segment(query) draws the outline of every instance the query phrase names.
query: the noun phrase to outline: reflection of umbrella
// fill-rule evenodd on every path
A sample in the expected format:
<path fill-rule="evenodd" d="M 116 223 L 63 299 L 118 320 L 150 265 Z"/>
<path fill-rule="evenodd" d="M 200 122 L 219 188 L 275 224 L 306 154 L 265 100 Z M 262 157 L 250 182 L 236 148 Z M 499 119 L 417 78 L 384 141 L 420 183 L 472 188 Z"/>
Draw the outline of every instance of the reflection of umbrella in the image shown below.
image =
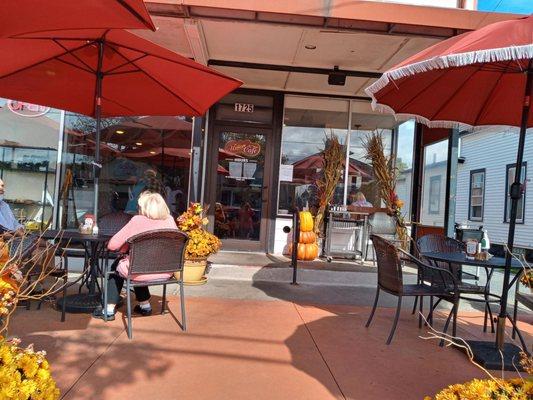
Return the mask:
<path fill-rule="evenodd" d="M 100 159 L 100 118 L 104 116 L 136 115 L 202 115 L 217 100 L 240 85 L 241 83 L 124 30 L 116 29 L 89 29 L 42 32 L 0 40 L 0 58 L 4 60 L 0 67 L 0 96 L 48 105 L 96 117 L 96 140 L 95 165 L 98 171 Z M 97 220 L 98 188 L 98 173 L 95 173 L 95 217 Z"/>
<path fill-rule="evenodd" d="M 0 26 L 0 37 L 10 36 L 28 32 L 34 32 L 55 29 L 110 28 L 120 28 L 139 29 L 148 28 L 155 31 L 155 27 L 142 0 L 55 0 L 51 1 L 19 0 L 2 0 L 1 4 L 2 10 L 2 22 Z"/>
<path fill-rule="evenodd" d="M 366 90 L 373 98 L 373 104 L 375 108 L 413 116 L 430 126 L 443 127 L 454 127 L 459 123 L 472 126 L 493 125 L 520 126 L 520 132 L 514 181 L 511 187 L 511 207 L 508 240 L 509 252 L 507 253 L 496 343 L 497 349 L 505 351 L 504 344 L 505 323 L 508 316 L 507 307 L 511 262 L 518 202 L 522 196 L 521 175 L 526 129 L 533 126 L 533 115 L 530 111 L 533 74 L 533 16 L 515 20 L 505 21 L 489 25 L 476 31 L 466 33 L 439 43 L 413 56 L 387 72 Z M 499 363 L 500 357 L 494 346 L 479 359 L 492 355 Z"/>
<path fill-rule="evenodd" d="M 302 159 L 293 163 L 293 166 L 295 174 L 304 175 L 311 175 L 316 173 L 318 169 L 323 169 L 323 157 L 322 153 L 316 153 Z M 349 175 L 361 176 L 365 179 L 371 179 L 372 177 L 369 173 L 363 170 L 363 166 L 357 165 L 359 161 L 351 159 L 350 160 L 348 171 Z M 345 164 L 343 161 L 343 165 Z"/>
<path fill-rule="evenodd" d="M 131 158 L 139 158 L 148 159 L 156 157 L 161 157 L 161 155 L 164 155 L 166 163 L 167 163 L 171 166 L 178 167 L 188 167 L 191 156 L 191 150 L 187 148 L 168 148 L 156 147 L 149 150 L 137 151 L 125 152 L 121 153 L 126 157 Z M 217 173 L 227 175 L 230 173 L 223 167 L 218 164 Z M 181 159 L 186 161 L 186 163 L 182 165 L 178 165 L 175 160 L 175 158 Z"/>

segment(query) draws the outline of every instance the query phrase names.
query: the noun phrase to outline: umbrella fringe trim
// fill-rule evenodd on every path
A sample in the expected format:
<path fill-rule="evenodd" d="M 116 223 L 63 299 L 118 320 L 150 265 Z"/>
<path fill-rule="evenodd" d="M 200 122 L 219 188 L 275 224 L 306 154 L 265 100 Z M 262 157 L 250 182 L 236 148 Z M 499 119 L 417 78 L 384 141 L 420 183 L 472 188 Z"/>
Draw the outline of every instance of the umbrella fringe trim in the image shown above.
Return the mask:
<path fill-rule="evenodd" d="M 468 127 L 471 125 L 455 122 L 457 121 L 431 121 L 419 115 L 405 114 L 396 114 L 392 108 L 384 104 L 379 103 L 374 95 L 384 88 L 390 83 L 406 77 L 438 69 L 444 69 L 452 67 L 461 67 L 469 65 L 490 62 L 508 61 L 512 60 L 533 59 L 533 44 L 518 46 L 513 46 L 502 48 L 489 49 L 437 57 L 411 64 L 385 72 L 377 81 L 364 90 L 371 97 L 373 110 L 381 112 L 394 114 L 399 117 L 414 118 L 418 121 L 430 127 Z"/>

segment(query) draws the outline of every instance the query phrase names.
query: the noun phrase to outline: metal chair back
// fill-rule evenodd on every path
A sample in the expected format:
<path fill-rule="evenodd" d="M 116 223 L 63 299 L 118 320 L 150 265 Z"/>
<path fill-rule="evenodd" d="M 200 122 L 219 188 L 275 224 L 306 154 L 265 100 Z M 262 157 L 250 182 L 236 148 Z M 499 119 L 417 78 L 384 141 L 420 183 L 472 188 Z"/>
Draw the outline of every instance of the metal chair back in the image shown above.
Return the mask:
<path fill-rule="evenodd" d="M 183 270 L 185 249 L 188 241 L 188 236 L 184 233 L 175 229 L 161 229 L 141 233 L 130 238 L 127 242 L 129 246 L 129 276 L 141 274 L 172 273 Z"/>
<path fill-rule="evenodd" d="M 393 217 L 384 212 L 376 212 L 370 216 L 368 224 L 369 223 L 371 234 L 395 235 L 397 227 L 396 222 Z"/>
<path fill-rule="evenodd" d="M 371 239 L 373 243 L 376 255 L 378 274 L 378 284 L 381 288 L 390 293 L 400 295 L 403 291 L 403 275 L 401 262 L 398 251 L 394 244 L 377 235 L 372 235 Z"/>

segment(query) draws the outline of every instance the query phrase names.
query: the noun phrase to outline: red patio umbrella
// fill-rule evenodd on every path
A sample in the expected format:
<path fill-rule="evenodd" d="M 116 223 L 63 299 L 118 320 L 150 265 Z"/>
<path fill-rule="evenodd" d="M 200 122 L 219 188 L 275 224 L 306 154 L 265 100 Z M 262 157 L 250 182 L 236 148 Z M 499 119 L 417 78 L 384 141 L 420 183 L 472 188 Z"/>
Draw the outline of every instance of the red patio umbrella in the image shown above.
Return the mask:
<path fill-rule="evenodd" d="M 533 114 L 530 107 L 533 75 L 533 16 L 500 22 L 486 26 L 476 31 L 465 33 L 437 44 L 411 57 L 388 71 L 365 91 L 373 98 L 373 108 L 394 113 L 401 118 L 413 117 L 431 127 L 449 127 L 495 125 L 518 126 L 520 131 L 514 182 L 511 186 L 511 207 L 508 238 L 508 246 L 512 253 L 518 202 L 522 195 L 520 179 L 526 133 L 527 128 L 533 126 Z M 496 343 L 498 351 L 503 349 L 512 254 L 508 251 L 506 261 Z"/>
<path fill-rule="evenodd" d="M 67 110 L 96 117 L 95 186 L 95 218 L 97 218 L 99 161 L 100 157 L 100 118 L 111 116 L 158 115 L 177 115 L 202 116 L 210 106 L 226 94 L 240 86 L 241 82 L 188 59 L 125 30 L 117 29 L 85 29 L 42 32 L 0 39 L 0 57 L 3 61 L 0 67 L 0 96 Z"/>
<path fill-rule="evenodd" d="M 51 1 L 21 0 L 2 0 L 1 9 L 0 38 L 24 33 L 58 29 L 106 28 L 149 29 L 155 31 L 155 27 L 147 10 L 143 0 L 55 0 Z"/>

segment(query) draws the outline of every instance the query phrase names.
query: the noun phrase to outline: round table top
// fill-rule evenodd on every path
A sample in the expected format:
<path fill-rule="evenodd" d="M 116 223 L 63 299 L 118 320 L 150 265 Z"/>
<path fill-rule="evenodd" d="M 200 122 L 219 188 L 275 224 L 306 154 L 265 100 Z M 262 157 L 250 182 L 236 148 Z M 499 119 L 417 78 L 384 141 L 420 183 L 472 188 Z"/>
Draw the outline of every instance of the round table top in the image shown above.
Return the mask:
<path fill-rule="evenodd" d="M 40 238 L 49 240 L 52 239 L 67 241 L 92 242 L 103 242 L 108 241 L 111 237 L 111 235 L 103 234 L 94 235 L 90 234 L 83 234 L 76 230 L 46 230 L 40 234 Z"/>
<path fill-rule="evenodd" d="M 505 268 L 505 258 L 501 257 L 493 257 L 488 260 L 479 260 L 471 259 L 467 258 L 465 253 L 455 253 L 433 252 L 422 252 L 421 255 L 429 259 L 437 261 L 445 262 L 468 265 L 485 267 L 490 268 Z M 523 268 L 519 261 L 512 257 L 511 264 L 511 268 Z"/>

